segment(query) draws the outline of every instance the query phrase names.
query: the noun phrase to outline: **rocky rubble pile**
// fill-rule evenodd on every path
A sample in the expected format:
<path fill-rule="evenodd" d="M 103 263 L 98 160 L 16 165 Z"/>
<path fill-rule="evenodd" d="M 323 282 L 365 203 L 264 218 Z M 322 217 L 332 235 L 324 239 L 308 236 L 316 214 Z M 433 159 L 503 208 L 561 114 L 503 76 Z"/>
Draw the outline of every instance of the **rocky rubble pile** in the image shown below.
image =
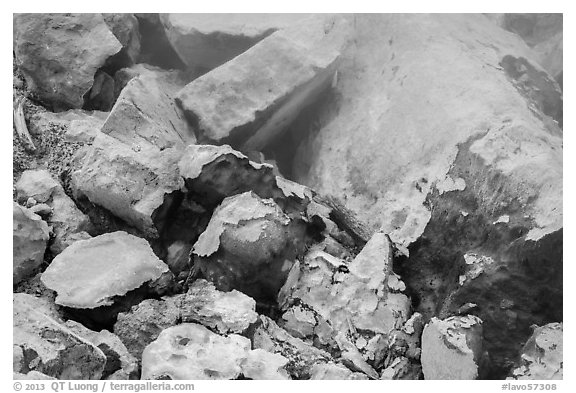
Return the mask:
<path fill-rule="evenodd" d="M 14 14 L 13 358 L 14 378 L 99 379 L 477 379 L 490 378 L 543 379 L 562 378 L 562 104 L 561 75 L 550 40 L 562 42 L 552 16 L 490 15 L 271 15 L 267 18 L 246 14 L 195 15 L 173 14 Z"/>

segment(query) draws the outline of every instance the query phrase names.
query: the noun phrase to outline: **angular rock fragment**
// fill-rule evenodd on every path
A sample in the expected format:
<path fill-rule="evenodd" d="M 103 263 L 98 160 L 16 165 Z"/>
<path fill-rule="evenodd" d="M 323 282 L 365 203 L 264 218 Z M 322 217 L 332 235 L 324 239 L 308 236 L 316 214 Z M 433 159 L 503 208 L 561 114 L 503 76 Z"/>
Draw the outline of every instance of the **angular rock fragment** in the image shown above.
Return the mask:
<path fill-rule="evenodd" d="M 142 353 L 145 347 L 156 339 L 162 331 L 181 322 L 180 307 L 182 296 L 178 295 L 174 297 L 166 297 L 160 300 L 152 299 L 147 299 L 136 305 L 128 312 L 122 312 L 118 314 L 117 322 L 114 325 L 114 332 L 122 341 L 132 355 L 139 359 L 142 357 Z"/>
<path fill-rule="evenodd" d="M 80 211 L 73 201 L 65 192 L 63 188 L 51 175 L 47 170 L 29 170 L 24 172 L 15 186 L 18 199 L 22 201 L 32 198 L 38 202 L 45 202 L 50 209 L 51 213 L 47 216 L 47 222 L 52 227 L 53 237 L 50 247 L 52 254 L 56 255 L 62 252 L 68 246 L 76 241 L 90 238 L 90 235 L 85 231 L 90 230 L 91 226 L 89 219 L 85 214 Z"/>
<path fill-rule="evenodd" d="M 277 30 L 291 25 L 302 19 L 306 19 L 308 15 L 295 14 L 179 14 L 160 14 L 160 19 L 163 25 L 170 43 L 182 61 L 189 67 L 198 67 L 209 70 L 217 67 L 240 54 L 267 36 Z"/>
<path fill-rule="evenodd" d="M 105 64 L 107 59 L 121 50 L 122 46 L 110 31 L 101 14 L 14 14 L 14 50 L 18 67 L 25 77 L 29 90 L 43 102 L 56 109 L 81 108 L 84 103 L 84 95 L 91 89 L 96 71 Z"/>
<path fill-rule="evenodd" d="M 329 362 L 332 358 L 328 353 L 292 336 L 269 318 L 265 316 L 259 316 L 258 323 L 251 335 L 252 345 L 254 349 L 262 349 L 272 353 L 280 354 L 288 360 L 286 368 L 293 379 L 310 379 L 313 374 L 313 366 L 316 364 L 321 364 Z"/>
<path fill-rule="evenodd" d="M 13 285 L 16 285 L 26 278 L 32 275 L 40 266 L 44 260 L 44 256 L 49 238 L 49 232 L 48 225 L 37 215 L 33 213 L 28 209 L 13 202 Z"/>
<path fill-rule="evenodd" d="M 43 274 L 41 280 L 49 288 L 57 292 L 56 303 L 68 307 L 82 309 L 90 309 L 113 304 L 116 298 L 140 287 L 144 284 L 159 278 L 165 273 L 169 271 L 168 267 L 154 255 L 149 245 L 145 240 L 123 232 L 114 232 L 95 237 L 91 239 L 75 242 L 55 258 Z"/>
<path fill-rule="evenodd" d="M 13 374 L 13 379 L 16 380 L 55 380 L 58 378 L 51 377 L 38 371 L 32 370 L 26 374 L 15 372 Z"/>
<path fill-rule="evenodd" d="M 20 348 L 22 355 L 19 369 L 13 371 L 21 373 L 36 371 L 58 379 L 100 379 L 104 370 L 106 358 L 103 352 L 98 348 L 74 333 L 52 315 L 43 302 L 32 296 L 25 294 L 13 294 L 13 343 L 15 351 Z"/>
<path fill-rule="evenodd" d="M 425 379 L 470 380 L 477 379 L 479 375 L 479 366 L 482 353 L 482 321 L 474 316 L 468 315 L 466 316 L 456 316 L 441 320 L 434 318 L 425 326 L 422 336 L 422 352 L 421 356 L 422 370 Z"/>
<path fill-rule="evenodd" d="M 313 23 L 307 23 L 276 32 L 232 60 L 191 82 L 178 94 L 177 101 L 202 135 L 199 139 L 240 146 L 245 151 L 260 150 L 281 133 L 294 119 L 302 108 L 313 102 L 322 91 L 330 86 L 344 40 L 343 35 L 346 25 L 341 18 L 333 18 L 329 21 L 319 18 Z"/>
<path fill-rule="evenodd" d="M 422 371 L 422 367 L 418 364 L 411 361 L 405 357 L 397 357 L 389 366 L 382 371 L 380 378 L 382 380 L 416 380 L 421 379 Z"/>
<path fill-rule="evenodd" d="M 101 134 L 94 139 L 93 143 L 83 160 L 82 166 L 72 174 L 72 187 L 76 198 L 86 198 L 93 203 L 103 207 L 150 237 L 157 237 L 161 228 L 157 228 L 154 222 L 154 213 L 163 205 L 166 195 L 181 189 L 183 181 L 178 174 L 177 163 L 181 155 L 176 149 L 167 149 L 160 151 L 156 148 L 144 146 L 140 149 L 126 145 L 107 135 Z"/>
<path fill-rule="evenodd" d="M 237 289 L 255 298 L 274 297 L 284 282 L 296 255 L 303 251 L 305 235 L 305 227 L 302 222 L 290 220 L 271 199 L 262 199 L 250 191 L 227 198 L 215 210 L 206 230 L 200 236 L 193 249 L 194 263 L 206 278 L 215 283 L 218 289 L 226 291 Z"/>
<path fill-rule="evenodd" d="M 231 334 L 225 337 L 213 333 L 201 325 L 190 323 L 185 323 L 165 329 L 154 342 L 147 346 L 142 355 L 142 374 L 141 379 L 171 379 L 175 380 L 236 379 L 242 372 L 242 364 L 247 357 L 250 350 L 250 340 L 244 337 L 235 334 Z"/>
<path fill-rule="evenodd" d="M 122 50 L 132 62 L 136 62 L 137 59 L 140 52 L 140 41 L 139 26 L 137 18 L 133 14 L 127 13 L 103 13 L 102 15 L 106 24 L 114 35 L 122 45 L 123 49 Z"/>
<path fill-rule="evenodd" d="M 248 353 L 247 357 L 241 365 L 242 371 L 242 375 L 246 378 L 257 380 L 285 380 L 290 379 L 286 370 L 288 359 L 279 354 L 271 353 L 261 349 L 254 349 Z"/>
<path fill-rule="evenodd" d="M 518 365 L 510 372 L 510 376 L 506 379 L 527 380 L 546 380 L 563 379 L 563 323 L 551 323 L 540 327 L 536 327 L 533 334 L 526 343 L 521 352 L 521 357 Z"/>
<path fill-rule="evenodd" d="M 393 330 L 400 329 L 410 315 L 410 300 L 402 292 L 404 285 L 392 271 L 392 262 L 391 246 L 385 234 L 376 233 L 352 262 L 348 263 L 313 247 L 302 261 L 294 264 L 289 276 L 278 297 L 280 307 L 284 312 L 282 318 L 283 325 L 290 332 L 302 338 L 313 338 L 317 342 L 348 353 L 347 358 L 357 368 L 371 376 L 377 378 L 370 366 L 360 363 L 368 361 L 376 365 L 383 360 L 382 352 L 387 350 L 386 338 Z"/>
<path fill-rule="evenodd" d="M 203 279 L 199 279 L 192 284 L 182 300 L 181 309 L 181 318 L 183 322 L 196 322 L 215 330 L 220 334 L 233 333 L 244 333 L 252 323 L 256 322 L 258 314 L 255 311 L 256 303 L 254 300 L 240 292 L 234 290 L 230 292 L 223 292 L 216 290 L 213 284 Z"/>
<path fill-rule="evenodd" d="M 139 74 L 128 81 L 121 91 L 116 102 L 104 124 L 101 131 L 129 145 L 133 148 L 147 144 L 158 147 L 162 150 L 169 147 L 183 147 L 196 141 L 194 133 L 185 119 L 183 114 L 174 101 L 174 95 L 185 83 L 178 84 L 178 76 L 165 71 L 159 71 L 151 68 L 139 67 L 134 71 Z"/>
<path fill-rule="evenodd" d="M 310 372 L 311 374 L 310 380 L 367 380 L 368 378 L 365 374 L 351 371 L 351 370 L 342 365 L 333 363 L 318 363 L 313 365 Z"/>

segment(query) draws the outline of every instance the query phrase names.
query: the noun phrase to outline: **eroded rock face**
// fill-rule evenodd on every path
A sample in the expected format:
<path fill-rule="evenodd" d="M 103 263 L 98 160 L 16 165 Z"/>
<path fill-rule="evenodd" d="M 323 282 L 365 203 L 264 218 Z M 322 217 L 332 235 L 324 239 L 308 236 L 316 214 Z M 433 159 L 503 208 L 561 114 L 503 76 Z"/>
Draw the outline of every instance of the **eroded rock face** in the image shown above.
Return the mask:
<path fill-rule="evenodd" d="M 425 326 L 422 336 L 422 353 L 421 358 L 423 375 L 425 379 L 446 379 L 451 380 L 464 379 L 469 380 L 478 378 L 480 359 L 482 355 L 482 321 L 473 315 L 451 317 L 444 320 L 434 318 Z"/>
<path fill-rule="evenodd" d="M 321 91 L 330 86 L 343 42 L 343 33 L 346 25 L 342 19 L 335 17 L 329 20 L 319 18 L 313 23 L 307 23 L 276 32 L 237 57 L 188 84 L 178 95 L 177 102 L 201 133 L 200 139 L 229 144 L 235 147 L 241 146 L 243 151 L 260 150 L 283 131 L 304 107 L 316 98 Z"/>
<path fill-rule="evenodd" d="M 210 281 L 214 282 L 217 288 L 225 291 L 237 289 L 255 298 L 274 297 L 284 282 L 297 254 L 303 251 L 305 228 L 303 223 L 290 220 L 271 199 L 262 199 L 250 191 L 227 198 L 215 210 L 206 230 L 200 236 L 193 249 L 194 263 Z"/>
<path fill-rule="evenodd" d="M 21 352 L 20 361 L 15 364 L 15 372 L 24 373 L 36 371 L 58 379 L 100 379 L 104 370 L 106 358 L 103 352 L 98 348 L 66 328 L 62 322 L 56 319 L 51 310 L 39 299 L 26 294 L 14 294 L 13 303 L 13 343 L 15 352 Z"/>
<path fill-rule="evenodd" d="M 255 311 L 256 303 L 254 300 L 240 292 L 234 290 L 230 292 L 223 292 L 216 290 L 213 284 L 203 279 L 199 279 L 192 284 L 186 294 L 183 298 L 181 308 L 181 317 L 183 322 L 196 322 L 215 330 L 220 334 L 233 333 L 242 333 L 246 331 L 252 323 L 256 322 L 258 314 Z"/>
<path fill-rule="evenodd" d="M 152 237 L 159 237 L 159 230 L 153 220 L 155 211 L 162 206 L 166 195 L 178 190 L 183 186 L 183 179 L 178 175 L 177 164 L 181 153 L 176 149 L 167 149 L 160 151 L 156 148 L 144 146 L 140 148 L 123 144 L 116 139 L 104 134 L 100 134 L 94 140 L 92 145 L 84 157 L 82 167 L 72 174 L 72 185 L 76 198 L 86 198 L 93 203 L 103 207 L 141 231 L 146 235 Z"/>
<path fill-rule="evenodd" d="M 43 221 L 41 217 L 16 203 L 13 203 L 13 285 L 16 285 L 26 278 L 32 275 L 39 268 L 43 261 L 45 252 L 49 238 L 49 232 L 48 225 Z"/>
<path fill-rule="evenodd" d="M 14 14 L 14 49 L 18 66 L 25 76 L 29 90 L 43 102 L 55 109 L 80 108 L 84 105 L 84 95 L 91 89 L 97 69 L 103 66 L 108 58 L 120 51 L 122 46 L 109 29 L 101 14 L 88 14 Z"/>
<path fill-rule="evenodd" d="M 58 293 L 55 303 L 68 307 L 82 309 L 90 309 L 113 304 L 115 299 L 149 282 L 160 278 L 162 274 L 169 271 L 167 266 L 155 256 L 149 245 L 145 240 L 123 232 L 114 232 L 95 237 L 91 239 L 75 242 L 55 258 L 43 274 L 41 279 L 46 286 Z"/>
<path fill-rule="evenodd" d="M 551 323 L 544 326 L 535 328 L 534 332 L 525 345 L 521 352 L 520 360 L 516 367 L 512 370 L 508 379 L 529 380 L 542 380 L 563 379 L 563 323 Z"/>

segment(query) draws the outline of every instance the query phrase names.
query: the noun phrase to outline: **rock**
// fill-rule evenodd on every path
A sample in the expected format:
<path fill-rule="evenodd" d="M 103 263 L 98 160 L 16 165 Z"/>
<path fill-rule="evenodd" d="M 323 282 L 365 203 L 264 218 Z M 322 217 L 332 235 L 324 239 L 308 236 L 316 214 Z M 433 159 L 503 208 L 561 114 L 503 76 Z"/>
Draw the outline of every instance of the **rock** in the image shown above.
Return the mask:
<path fill-rule="evenodd" d="M 152 299 L 147 299 L 136 305 L 128 312 L 123 312 L 119 313 L 113 331 L 122 341 L 132 355 L 139 359 L 142 357 L 142 353 L 145 347 L 156 339 L 163 330 L 180 322 L 180 306 L 182 295 L 172 297 L 166 297 L 160 300 Z"/>
<path fill-rule="evenodd" d="M 311 374 L 310 380 L 367 380 L 368 378 L 365 374 L 361 373 L 354 372 L 342 365 L 334 363 L 319 363 L 313 365 L 310 372 Z"/>
<path fill-rule="evenodd" d="M 85 339 L 101 350 L 106 355 L 106 364 L 103 372 L 102 379 L 113 380 L 124 380 L 137 379 L 138 369 L 138 362 L 136 358 L 130 354 L 120 339 L 114 334 L 104 329 L 98 332 L 88 329 L 81 324 L 74 321 L 70 320 L 65 323 L 66 327 L 79 336 Z"/>
<path fill-rule="evenodd" d="M 181 111 L 174 102 L 174 94 L 185 84 L 183 80 L 179 86 L 177 74 L 138 67 L 135 72 L 140 74 L 129 80 L 121 92 L 110 114 L 102 127 L 101 131 L 133 147 L 149 144 L 162 149 L 170 147 L 183 147 L 189 144 L 194 144 L 196 140 L 193 130 L 190 128 Z"/>
<path fill-rule="evenodd" d="M 180 189 L 183 185 L 183 181 L 178 174 L 177 163 L 181 154 L 175 149 L 167 149 L 160 151 L 155 148 L 144 146 L 139 149 L 134 146 L 130 147 L 105 134 L 100 134 L 94 140 L 92 145 L 83 159 L 83 164 L 79 169 L 72 173 L 72 180 L 71 184 L 76 200 L 86 198 L 91 202 L 105 208 L 115 215 L 141 231 L 148 237 L 158 237 L 161 228 L 156 227 L 154 220 L 154 215 L 164 203 L 166 196 Z"/>
<path fill-rule="evenodd" d="M 83 106 L 87 109 L 94 109 L 102 111 L 110 111 L 114 103 L 114 93 L 115 91 L 114 80 L 110 75 L 103 71 L 100 70 L 96 72 L 93 85 L 90 91 L 85 98 L 86 104 Z"/>
<path fill-rule="evenodd" d="M 13 285 L 16 285 L 26 278 L 31 276 L 40 266 L 44 260 L 44 255 L 49 237 L 48 225 L 37 215 L 33 213 L 28 209 L 13 202 Z"/>
<path fill-rule="evenodd" d="M 314 364 L 321 363 L 325 363 L 333 359 L 328 353 L 292 336 L 269 318 L 261 315 L 258 319 L 257 323 L 250 335 L 252 343 L 253 349 L 262 349 L 272 353 L 279 354 L 289 360 L 286 368 L 293 379 L 310 379 L 311 375 L 311 368 Z"/>
<path fill-rule="evenodd" d="M 279 354 L 271 353 L 261 349 L 254 349 L 248 353 L 247 357 L 241 365 L 243 377 L 255 380 L 285 380 L 290 379 L 286 370 L 288 359 Z"/>
<path fill-rule="evenodd" d="M 516 367 L 510 372 L 510 376 L 506 379 L 527 380 L 548 380 L 563 379 L 563 323 L 551 323 L 540 327 L 536 327 L 533 334 L 526 343 L 521 352 L 521 357 Z"/>
<path fill-rule="evenodd" d="M 13 373 L 13 379 L 16 380 L 56 380 L 56 378 L 54 378 L 40 372 L 34 370 L 24 374 L 16 372 Z"/>
<path fill-rule="evenodd" d="M 380 378 L 382 380 L 417 380 L 422 379 L 422 367 L 418 364 L 411 361 L 405 357 L 397 357 L 390 365 L 382 371 Z"/>
<path fill-rule="evenodd" d="M 27 200 L 32 197 L 37 201 L 45 202 L 52 213 L 46 218 L 48 223 L 52 227 L 53 239 L 50 245 L 50 249 L 53 255 L 57 255 L 70 245 L 76 241 L 89 239 L 91 236 L 86 232 L 92 228 L 88 217 L 78 209 L 74 202 L 65 192 L 63 188 L 51 175 L 47 170 L 29 170 L 24 172 L 15 186 L 19 200 Z"/>
<path fill-rule="evenodd" d="M 479 375 L 479 366 L 482 353 L 482 321 L 473 315 L 451 317 L 444 320 L 434 318 L 425 326 L 422 336 L 422 353 L 421 357 L 422 369 L 425 379 L 470 380 L 477 379 Z"/>
<path fill-rule="evenodd" d="M 215 209 L 207 228 L 200 236 L 193 249 L 194 263 L 206 278 L 213 282 L 219 290 L 227 291 L 237 289 L 256 299 L 275 296 L 285 280 L 296 255 L 303 251 L 305 232 L 304 223 L 296 221 L 291 221 L 271 199 L 262 199 L 250 191 L 227 198 Z"/>
<path fill-rule="evenodd" d="M 289 26 L 306 17 L 301 14 L 192 14 L 179 13 L 175 14 L 160 14 L 160 19 L 170 43 L 182 61 L 189 67 L 198 67 L 209 70 L 217 67 L 242 53 L 261 40 L 279 29 Z"/>
<path fill-rule="evenodd" d="M 43 218 L 44 219 L 51 214 L 52 214 L 52 209 L 49 205 L 42 203 L 40 204 L 35 204 L 34 206 L 30 207 L 30 211 L 35 214 L 37 214 Z"/>
<path fill-rule="evenodd" d="M 302 338 L 314 338 L 314 341 L 348 353 L 349 360 L 356 364 L 356 368 L 377 379 L 374 370 L 368 371 L 367 365 L 359 366 L 360 361 L 358 357 L 361 353 L 364 361 L 372 362 L 376 367 L 383 358 L 381 352 L 386 350 L 385 339 L 393 330 L 401 328 L 410 315 L 410 300 L 403 294 L 404 284 L 392 271 L 392 259 L 391 246 L 386 235 L 377 232 L 351 263 L 341 260 L 313 246 L 302 262 L 295 263 L 285 284 L 279 293 L 278 302 L 283 312 L 282 324 L 290 333 Z M 378 344 L 379 339 L 384 340 Z"/>
<path fill-rule="evenodd" d="M 521 345 L 528 338 L 530 325 L 562 320 L 561 302 L 562 292 L 562 132 L 557 125 L 561 95 L 557 85 L 538 65 L 533 53 L 520 38 L 502 30 L 483 15 L 443 15 L 435 14 L 389 15 L 353 15 L 356 21 L 354 34 L 357 44 L 343 53 L 333 94 L 300 131 L 297 150 L 292 160 L 293 180 L 315 189 L 321 195 L 346 195 L 343 203 L 374 231 L 388 233 L 398 249 L 410 256 L 398 271 L 419 300 L 417 308 L 427 319 L 435 315 L 447 317 L 468 301 L 478 304 L 486 338 L 485 344 L 494 362 L 505 371 Z M 466 267 L 463 254 L 474 253 L 492 258 L 495 262 L 492 267 L 462 286 L 458 285 L 459 276 Z M 500 309 L 501 299 L 512 299 L 515 305 L 512 310 Z M 492 224 L 504 215 L 509 215 L 509 223 Z M 516 320 L 507 311 L 516 312 Z"/>
<path fill-rule="evenodd" d="M 140 51 L 140 41 L 139 26 L 137 18 L 133 14 L 125 13 L 103 13 L 102 15 L 106 24 L 123 47 L 122 51 L 123 51 L 133 63 L 137 61 Z"/>
<path fill-rule="evenodd" d="M 14 294 L 13 301 L 13 344 L 15 349 L 20 348 L 23 354 L 21 369 L 14 371 L 24 373 L 30 371 L 36 371 L 58 379 L 100 379 L 106 362 L 106 358 L 101 350 L 89 342 L 80 337 L 64 326 L 62 322 L 55 319 L 51 312 L 41 300 L 26 294 Z"/>
<path fill-rule="evenodd" d="M 142 355 L 142 379 L 204 380 L 235 379 L 242 373 L 242 365 L 250 351 L 250 340 L 244 337 L 235 334 L 231 334 L 225 337 L 213 333 L 201 325 L 190 323 L 185 323 L 165 329 L 156 340 L 147 346 Z"/>
<path fill-rule="evenodd" d="M 334 17 L 329 19 L 319 17 L 312 23 L 305 23 L 274 33 L 232 60 L 191 82 L 175 98 L 188 117 L 194 121 L 201 141 L 212 141 L 218 144 L 228 143 L 243 150 L 261 150 L 284 130 L 304 107 L 311 104 L 323 90 L 330 86 L 339 57 L 346 25 L 341 18 Z"/>
<path fill-rule="evenodd" d="M 84 95 L 91 89 L 97 69 L 103 66 L 108 58 L 120 51 L 122 46 L 110 31 L 100 14 L 88 14 L 14 14 L 14 50 L 18 67 L 22 72 L 26 80 L 28 89 L 46 104 L 56 109 L 81 108 L 84 103 Z"/>
<path fill-rule="evenodd" d="M 256 303 L 254 300 L 240 292 L 234 290 L 230 292 L 223 292 L 216 290 L 213 284 L 203 279 L 199 279 L 192 284 L 183 298 L 181 307 L 181 317 L 183 322 L 196 322 L 214 330 L 220 334 L 235 333 L 244 333 L 252 323 L 256 322 L 258 314 L 255 311 Z"/>
<path fill-rule="evenodd" d="M 82 309 L 90 309 L 113 304 L 117 297 L 122 296 L 146 283 L 158 279 L 163 273 L 168 272 L 168 267 L 154 255 L 149 245 L 145 240 L 123 232 L 114 232 L 95 237 L 91 239 L 76 242 L 66 249 L 53 260 L 42 276 L 42 282 L 49 288 L 57 292 L 56 303 L 67 307 Z"/>

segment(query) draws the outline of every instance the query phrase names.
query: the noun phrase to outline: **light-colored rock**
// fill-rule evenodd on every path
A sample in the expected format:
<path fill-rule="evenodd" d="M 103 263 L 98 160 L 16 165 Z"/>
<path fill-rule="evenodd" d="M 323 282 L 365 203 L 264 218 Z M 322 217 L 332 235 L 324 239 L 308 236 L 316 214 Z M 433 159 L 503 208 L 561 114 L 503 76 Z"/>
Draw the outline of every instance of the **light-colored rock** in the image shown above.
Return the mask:
<path fill-rule="evenodd" d="M 14 14 L 14 50 L 18 67 L 25 77 L 29 90 L 38 96 L 40 100 L 56 109 L 79 108 L 84 104 L 84 95 L 91 89 L 97 69 L 103 66 L 108 58 L 120 51 L 122 46 L 110 31 L 101 14 L 38 14 Z"/>
<path fill-rule="evenodd" d="M 309 19 L 310 15 L 300 14 L 195 14 L 178 13 L 174 14 L 160 14 L 160 20 L 165 30 L 169 41 L 181 60 L 190 67 L 200 67 L 208 70 L 219 66 L 240 54 L 276 30 L 292 25 L 303 19 Z"/>
<path fill-rule="evenodd" d="M 43 274 L 41 280 L 48 288 L 57 292 L 56 303 L 70 308 L 90 309 L 113 304 L 116 297 L 120 297 L 146 283 L 160 278 L 162 274 L 169 271 L 168 267 L 154 255 L 150 246 L 145 240 L 123 232 L 113 232 L 85 240 L 75 242 L 55 258 Z"/>
<path fill-rule="evenodd" d="M 274 138 L 281 134 L 303 108 L 312 103 L 323 90 L 330 86 L 344 40 L 347 25 L 341 17 L 316 18 L 314 22 L 304 23 L 274 33 L 232 60 L 191 82 L 177 95 L 177 101 L 189 118 L 195 119 L 199 133 L 199 139 L 240 146 L 246 151 L 261 150 Z"/>
<path fill-rule="evenodd" d="M 243 376 L 250 379 L 257 380 L 285 380 L 290 379 L 286 370 L 288 359 L 279 354 L 271 353 L 262 349 L 254 349 L 248 353 L 247 357 L 241 365 Z"/>
<path fill-rule="evenodd" d="M 540 327 L 536 327 L 533 333 L 525 345 L 521 352 L 521 357 L 518 365 L 510 372 L 510 376 L 506 379 L 529 380 L 546 380 L 563 379 L 563 323 L 551 323 Z"/>
<path fill-rule="evenodd" d="M 18 372 L 36 371 L 58 379 L 100 379 L 106 362 L 106 358 L 103 352 L 95 346 L 74 333 L 63 325 L 62 321 L 55 319 L 55 316 L 42 300 L 26 294 L 17 293 L 13 295 L 13 344 L 15 349 L 20 347 L 24 355 L 21 363 L 22 369 L 13 371 Z"/>
<path fill-rule="evenodd" d="M 148 299 L 143 301 L 137 305 L 133 306 L 129 312 L 120 312 L 114 326 L 114 332 L 121 340 L 132 355 L 139 359 L 142 357 L 142 353 L 145 347 L 156 339 L 163 330 L 180 322 L 180 307 L 182 296 L 166 297 L 160 300 L 152 299 Z"/>
<path fill-rule="evenodd" d="M 181 308 L 181 318 L 183 322 L 195 322 L 216 330 L 219 334 L 234 333 L 244 333 L 252 323 L 256 322 L 258 314 L 255 311 L 256 303 L 254 300 L 240 292 L 234 290 L 230 292 L 223 292 L 216 290 L 213 284 L 203 279 L 199 279 L 192 284 L 183 298 Z"/>
<path fill-rule="evenodd" d="M 122 90 L 115 104 L 101 129 L 101 131 L 133 147 L 148 144 L 163 149 L 170 147 L 182 147 L 186 145 L 195 143 L 196 139 L 193 132 L 180 109 L 176 105 L 174 99 L 175 92 L 185 85 L 184 80 L 178 84 L 176 74 L 172 75 L 166 71 L 158 71 L 151 68 L 138 67 L 133 71 L 139 75 L 130 79 Z"/>
<path fill-rule="evenodd" d="M 194 261 L 205 277 L 214 283 L 218 289 L 226 291 L 237 289 L 257 299 L 263 296 L 274 296 L 283 284 L 296 255 L 304 249 L 305 228 L 303 222 L 289 219 L 273 200 L 260 198 L 252 192 L 247 192 L 227 198 L 215 210 L 206 230 L 201 234 L 193 249 Z"/>
<path fill-rule="evenodd" d="M 127 13 L 103 13 L 102 15 L 106 24 L 114 35 L 122 45 L 125 52 L 132 62 L 136 62 L 137 59 L 140 52 L 140 37 L 138 20 L 133 14 Z"/>
<path fill-rule="evenodd" d="M 65 324 L 66 327 L 79 336 L 85 339 L 102 350 L 107 359 L 103 372 L 102 379 L 113 380 L 123 380 L 136 379 L 138 371 L 138 362 L 136 358 L 130 354 L 122 342 L 119 337 L 105 329 L 98 332 L 92 331 L 76 321 L 68 320 Z"/>
<path fill-rule="evenodd" d="M 163 205 L 165 196 L 181 188 L 185 184 L 178 174 L 177 163 L 180 157 L 180 152 L 175 149 L 167 149 L 160 151 L 156 148 L 144 146 L 139 149 L 121 143 L 116 139 L 104 134 L 100 134 L 94 139 L 93 143 L 83 160 L 82 166 L 72 174 L 72 187 L 76 198 L 86 198 L 93 203 L 105 208 L 115 215 L 138 229 L 148 236 L 157 237 L 159 230 L 153 221 L 153 213 Z"/>
<path fill-rule="evenodd" d="M 351 371 L 351 370 L 342 365 L 334 363 L 319 363 L 313 365 L 310 372 L 311 374 L 310 380 L 367 380 L 368 378 L 365 374 Z"/>
<path fill-rule="evenodd" d="M 13 202 L 13 285 L 19 284 L 22 280 L 30 276 L 39 268 L 43 261 L 45 252 L 49 238 L 49 232 L 48 225 L 37 215 L 33 213 L 28 209 Z"/>
<path fill-rule="evenodd" d="M 142 374 L 141 379 L 157 379 L 165 377 L 175 380 L 201 380 L 236 379 L 242 372 L 241 366 L 247 357 L 251 347 L 250 342 L 247 338 L 234 334 L 224 337 L 213 333 L 201 325 L 189 323 L 184 323 L 179 325 L 165 329 L 156 340 L 147 346 L 142 355 Z"/>
<path fill-rule="evenodd" d="M 425 379 L 438 380 L 472 380 L 478 378 L 479 372 L 480 357 L 482 353 L 482 321 L 474 316 L 456 316 L 441 320 L 434 318 L 425 326 L 422 336 L 422 352 L 421 357 L 422 369 Z"/>
<path fill-rule="evenodd" d="M 47 375 L 37 371 L 34 370 L 24 374 L 16 372 L 13 373 L 13 379 L 16 380 L 55 380 L 58 378 L 51 377 Z"/>

